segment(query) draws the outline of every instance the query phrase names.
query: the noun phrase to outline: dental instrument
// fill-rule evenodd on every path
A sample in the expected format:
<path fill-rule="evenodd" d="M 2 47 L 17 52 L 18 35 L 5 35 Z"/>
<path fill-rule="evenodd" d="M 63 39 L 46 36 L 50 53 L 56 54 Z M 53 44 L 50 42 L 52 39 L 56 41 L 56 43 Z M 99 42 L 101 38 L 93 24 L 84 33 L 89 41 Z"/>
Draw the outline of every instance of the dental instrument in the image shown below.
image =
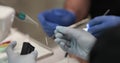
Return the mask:
<path fill-rule="evenodd" d="M 28 15 L 26 13 L 22 12 L 17 12 L 16 10 L 16 17 L 20 19 L 22 21 L 27 23 L 36 24 L 34 25 L 39 26 L 39 24 Z"/>

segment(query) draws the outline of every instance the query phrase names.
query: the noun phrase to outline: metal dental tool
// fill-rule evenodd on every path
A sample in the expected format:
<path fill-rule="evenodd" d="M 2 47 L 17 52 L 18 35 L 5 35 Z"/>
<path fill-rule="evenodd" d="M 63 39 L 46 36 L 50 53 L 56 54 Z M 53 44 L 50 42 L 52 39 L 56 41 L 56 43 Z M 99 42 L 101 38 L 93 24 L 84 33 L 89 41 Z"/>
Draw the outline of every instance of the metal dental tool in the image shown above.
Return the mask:
<path fill-rule="evenodd" d="M 110 9 L 109 9 L 102 15 L 107 15 L 110 11 Z"/>
<path fill-rule="evenodd" d="M 39 24 L 28 15 L 26 13 L 22 12 L 17 12 L 16 10 L 16 17 L 20 19 L 22 21 L 27 23 L 36 24 L 34 25 L 39 26 Z"/>

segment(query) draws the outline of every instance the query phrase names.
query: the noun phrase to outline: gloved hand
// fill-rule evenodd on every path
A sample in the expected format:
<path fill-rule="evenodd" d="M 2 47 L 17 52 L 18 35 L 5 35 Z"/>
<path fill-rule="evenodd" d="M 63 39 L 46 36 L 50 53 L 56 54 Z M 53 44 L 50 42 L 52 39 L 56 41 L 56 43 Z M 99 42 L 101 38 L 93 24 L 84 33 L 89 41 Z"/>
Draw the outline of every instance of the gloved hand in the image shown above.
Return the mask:
<path fill-rule="evenodd" d="M 88 55 L 93 45 L 96 40 L 94 36 L 93 36 L 89 33 L 83 30 L 79 30 L 67 27 L 57 26 L 55 32 L 55 38 L 56 36 L 55 42 L 59 45 L 60 45 L 61 48 L 65 51 L 71 54 L 73 54 L 77 56 L 82 58 L 83 59 L 87 60 L 88 59 Z"/>
<path fill-rule="evenodd" d="M 97 17 L 93 19 L 88 23 L 89 25 L 88 32 L 92 33 L 95 37 L 97 37 L 105 30 L 109 28 L 114 27 L 118 25 L 120 25 L 120 17 L 116 16 L 101 16 Z"/>
<path fill-rule="evenodd" d="M 39 18 L 40 23 L 42 26 L 44 30 L 47 34 L 47 35 L 51 37 L 54 33 L 54 30 L 57 28 L 55 27 L 59 25 L 64 26 L 68 26 L 74 23 L 75 23 L 76 16 L 72 13 L 64 9 L 54 9 L 50 10 L 43 12 L 38 15 L 38 20 Z"/>
<path fill-rule="evenodd" d="M 8 46 L 6 50 L 8 58 L 8 63 L 36 63 L 37 53 L 37 51 L 33 51 L 32 53 L 25 55 L 20 55 L 13 52 L 13 48 L 16 46 L 16 42 L 12 42 L 12 44 L 11 42 L 9 46 Z"/>

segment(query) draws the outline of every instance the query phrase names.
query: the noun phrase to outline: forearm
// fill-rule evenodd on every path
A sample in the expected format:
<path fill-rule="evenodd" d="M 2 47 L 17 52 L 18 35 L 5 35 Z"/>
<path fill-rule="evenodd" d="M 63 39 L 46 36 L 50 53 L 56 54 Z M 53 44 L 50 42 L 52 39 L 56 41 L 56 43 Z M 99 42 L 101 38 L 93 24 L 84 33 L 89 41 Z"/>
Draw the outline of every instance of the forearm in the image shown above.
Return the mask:
<path fill-rule="evenodd" d="M 66 0 L 64 6 L 64 8 L 75 14 L 77 17 L 77 21 L 79 21 L 87 17 L 89 9 L 89 4 L 90 4 L 89 0 Z"/>

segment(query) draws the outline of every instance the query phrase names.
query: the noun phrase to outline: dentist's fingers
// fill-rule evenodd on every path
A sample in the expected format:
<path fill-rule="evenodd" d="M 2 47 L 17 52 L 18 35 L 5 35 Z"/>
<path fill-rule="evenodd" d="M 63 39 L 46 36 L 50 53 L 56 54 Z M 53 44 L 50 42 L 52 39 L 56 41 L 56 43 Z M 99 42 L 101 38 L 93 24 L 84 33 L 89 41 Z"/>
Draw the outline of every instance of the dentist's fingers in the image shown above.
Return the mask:
<path fill-rule="evenodd" d="M 37 59 L 38 54 L 37 50 L 34 51 L 29 54 L 30 55 L 35 59 Z"/>
<path fill-rule="evenodd" d="M 13 52 L 13 50 L 17 43 L 16 41 L 12 42 L 11 42 L 7 48 L 6 51 L 8 56 L 12 55 L 10 56 L 12 56 L 16 53 Z"/>
<path fill-rule="evenodd" d="M 58 38 L 54 40 L 63 50 L 67 52 L 68 51 L 68 47 L 69 49 L 70 47 L 69 41 L 62 39 Z"/>

